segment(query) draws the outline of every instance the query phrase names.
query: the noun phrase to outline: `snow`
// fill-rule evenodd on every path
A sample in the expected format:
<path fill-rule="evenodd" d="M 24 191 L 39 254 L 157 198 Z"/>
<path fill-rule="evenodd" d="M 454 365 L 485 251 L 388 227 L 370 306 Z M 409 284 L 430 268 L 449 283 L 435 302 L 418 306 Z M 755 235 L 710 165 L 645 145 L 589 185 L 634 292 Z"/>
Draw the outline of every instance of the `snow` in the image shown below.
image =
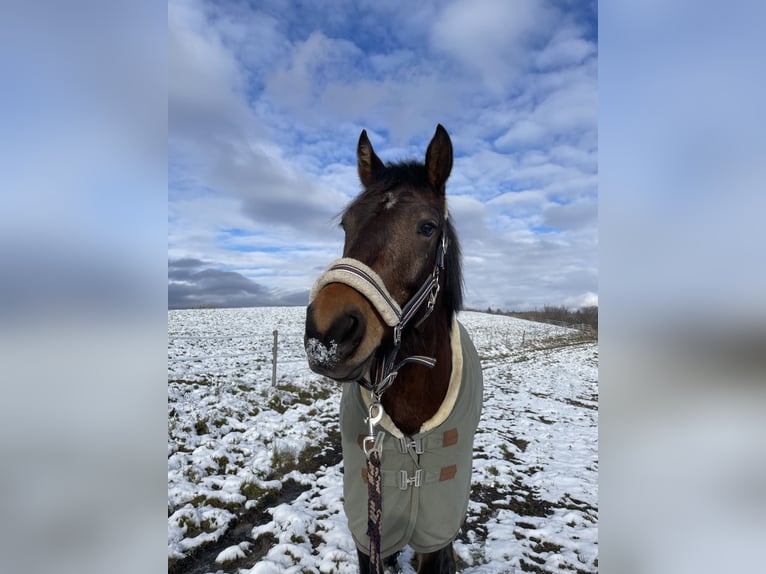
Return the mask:
<path fill-rule="evenodd" d="M 169 311 L 168 320 L 168 556 L 171 563 L 192 557 L 196 565 L 207 560 L 210 572 L 357 572 L 355 549 L 342 508 L 342 469 L 338 440 L 339 384 L 310 372 L 303 344 L 305 307 Z M 581 339 L 577 331 L 500 316 L 463 311 L 459 317 L 471 335 L 482 360 L 485 383 L 484 410 L 475 441 L 473 487 L 468 517 L 455 545 L 464 573 L 477 574 L 531 570 L 598 572 L 598 343 Z M 277 386 L 271 387 L 273 330 L 279 330 Z M 413 573 L 412 551 L 406 548 L 397 561 L 401 572 Z M 309 349 L 324 361 L 332 360 L 333 349 L 317 344 Z"/>
<path fill-rule="evenodd" d="M 322 342 L 314 338 L 309 338 L 306 343 L 306 353 L 308 361 L 315 365 L 321 365 L 327 368 L 333 368 L 337 362 L 337 353 L 338 345 L 335 341 L 331 341 L 329 345 L 325 346 Z"/>
<path fill-rule="evenodd" d="M 238 544 L 228 547 L 219 553 L 215 560 L 216 563 L 221 564 L 246 557 L 246 552 L 251 545 L 249 542 L 242 542 Z"/>

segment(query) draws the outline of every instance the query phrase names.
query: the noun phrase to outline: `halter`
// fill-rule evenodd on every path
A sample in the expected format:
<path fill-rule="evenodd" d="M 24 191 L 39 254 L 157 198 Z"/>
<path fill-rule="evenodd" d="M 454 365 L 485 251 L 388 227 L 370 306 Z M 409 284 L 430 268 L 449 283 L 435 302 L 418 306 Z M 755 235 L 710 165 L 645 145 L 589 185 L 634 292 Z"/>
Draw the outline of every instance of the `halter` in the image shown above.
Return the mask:
<path fill-rule="evenodd" d="M 415 363 L 431 368 L 437 363 L 434 358 L 417 355 L 408 357 L 395 364 L 400 349 L 402 332 L 422 307 L 426 305 L 425 312 L 414 326 L 419 327 L 432 312 L 440 289 L 439 280 L 440 271 L 444 268 L 445 257 L 448 246 L 447 236 L 443 231 L 438 245 L 433 270 L 412 298 L 401 308 L 390 294 L 384 283 L 378 274 L 362 262 L 352 258 L 342 258 L 332 262 L 312 287 L 310 298 L 312 300 L 324 286 L 330 283 L 343 283 L 353 288 L 365 296 L 378 312 L 386 324 L 393 328 L 393 347 L 390 353 L 371 370 L 371 382 L 364 377 L 357 381 L 372 393 L 374 402 L 378 402 L 384 391 L 392 385 L 400 368 L 406 364 Z"/>

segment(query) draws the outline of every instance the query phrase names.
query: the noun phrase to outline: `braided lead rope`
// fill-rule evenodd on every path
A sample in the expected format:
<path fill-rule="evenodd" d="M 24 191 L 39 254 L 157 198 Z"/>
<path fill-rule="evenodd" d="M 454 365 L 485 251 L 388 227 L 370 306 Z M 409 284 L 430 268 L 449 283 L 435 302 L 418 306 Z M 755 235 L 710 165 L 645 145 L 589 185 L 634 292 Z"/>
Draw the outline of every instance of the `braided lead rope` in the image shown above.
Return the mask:
<path fill-rule="evenodd" d="M 376 427 L 384 415 L 384 411 L 379 396 L 373 393 L 368 411 L 368 416 L 366 420 L 369 426 L 369 433 L 363 442 L 363 449 L 366 456 L 368 487 L 368 527 L 367 531 L 369 539 L 370 574 L 382 574 L 382 561 L 380 555 L 381 533 L 382 497 L 381 472 L 381 454 L 383 449 L 384 431 L 375 432 Z"/>
<path fill-rule="evenodd" d="M 369 574 L 382 574 L 382 560 L 380 555 L 381 547 L 381 523 L 382 507 L 381 476 L 380 467 L 381 463 L 379 450 L 372 449 L 367 456 L 368 490 L 368 528 L 370 565 Z"/>

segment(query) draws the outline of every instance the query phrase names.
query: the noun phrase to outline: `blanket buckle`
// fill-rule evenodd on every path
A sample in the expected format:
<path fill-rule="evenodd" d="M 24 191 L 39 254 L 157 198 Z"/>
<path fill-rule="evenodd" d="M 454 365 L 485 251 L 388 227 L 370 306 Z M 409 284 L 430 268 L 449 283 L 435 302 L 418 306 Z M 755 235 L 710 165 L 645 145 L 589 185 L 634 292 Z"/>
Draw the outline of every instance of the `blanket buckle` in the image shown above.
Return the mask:
<path fill-rule="evenodd" d="M 404 491 L 408 489 L 410 485 L 414 485 L 416 487 L 420 487 L 422 484 L 422 477 L 423 469 L 418 469 L 412 477 L 408 476 L 407 470 L 399 470 L 399 488 Z"/>

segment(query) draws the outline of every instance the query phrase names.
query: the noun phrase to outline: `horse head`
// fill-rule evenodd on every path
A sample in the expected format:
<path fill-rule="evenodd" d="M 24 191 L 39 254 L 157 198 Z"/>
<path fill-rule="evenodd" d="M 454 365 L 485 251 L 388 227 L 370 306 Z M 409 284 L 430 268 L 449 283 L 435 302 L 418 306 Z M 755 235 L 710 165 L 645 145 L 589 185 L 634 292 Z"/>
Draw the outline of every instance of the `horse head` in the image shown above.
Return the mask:
<path fill-rule="evenodd" d="M 361 132 L 357 148 L 358 175 L 364 190 L 342 213 L 341 225 L 345 233 L 342 261 L 370 279 L 362 281 L 333 281 L 334 275 L 325 273 L 313 288 L 306 319 L 305 343 L 310 369 L 338 381 L 353 381 L 365 376 L 375 358 L 392 346 L 392 333 L 397 319 L 391 317 L 404 308 L 434 271 L 449 244 L 447 272 L 438 280 L 437 292 L 441 289 L 441 305 L 445 305 L 450 317 L 460 307 L 462 296 L 458 245 L 451 222 L 448 218 L 445 185 L 451 171 L 453 159 L 452 143 L 445 129 L 440 124 L 427 148 L 424 162 L 403 162 L 385 165 L 376 154 L 365 130 Z"/>

